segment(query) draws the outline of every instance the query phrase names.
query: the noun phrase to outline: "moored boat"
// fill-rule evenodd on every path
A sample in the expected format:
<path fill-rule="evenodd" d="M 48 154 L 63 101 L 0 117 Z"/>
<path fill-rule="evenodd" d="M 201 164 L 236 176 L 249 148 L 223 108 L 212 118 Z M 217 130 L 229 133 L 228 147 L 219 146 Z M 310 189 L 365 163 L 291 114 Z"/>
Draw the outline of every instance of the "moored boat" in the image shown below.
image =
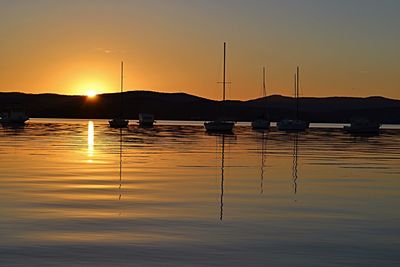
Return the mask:
<path fill-rule="evenodd" d="M 375 134 L 379 133 L 381 125 L 381 124 L 369 120 L 364 118 L 360 118 L 352 120 L 350 126 L 344 126 L 344 130 L 349 133 L 360 134 Z"/>
<path fill-rule="evenodd" d="M 254 130 L 268 130 L 270 126 L 270 121 L 266 119 L 260 118 L 260 119 L 253 120 L 251 125 Z"/>
<path fill-rule="evenodd" d="M 213 121 L 205 122 L 204 125 L 207 131 L 210 132 L 230 132 L 232 131 L 235 124 L 235 123 L 231 121 L 220 120 L 217 120 Z"/>
<path fill-rule="evenodd" d="M 277 128 L 281 131 L 303 131 L 308 128 L 309 128 L 309 123 L 302 120 L 294 119 L 284 119 L 286 120 L 282 120 L 277 123 Z"/>
<path fill-rule="evenodd" d="M 11 124 L 22 125 L 26 123 L 29 119 L 29 118 L 26 114 L 26 113 L 23 109 L 15 108 L 11 108 L 4 110 L 0 115 L 1 116 L 0 121 L 1 124 L 6 125 Z"/>
<path fill-rule="evenodd" d="M 145 113 L 140 113 L 139 116 L 139 125 L 143 127 L 152 127 L 155 121 L 154 120 L 154 115 Z"/>

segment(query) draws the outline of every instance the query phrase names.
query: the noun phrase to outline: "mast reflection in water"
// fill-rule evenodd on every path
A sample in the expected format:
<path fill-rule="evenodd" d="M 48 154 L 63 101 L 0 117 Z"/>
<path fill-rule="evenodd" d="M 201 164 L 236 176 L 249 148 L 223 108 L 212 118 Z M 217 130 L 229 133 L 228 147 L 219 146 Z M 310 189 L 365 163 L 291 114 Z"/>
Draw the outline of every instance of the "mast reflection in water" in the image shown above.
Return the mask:
<path fill-rule="evenodd" d="M 294 191 L 294 194 L 297 194 L 298 184 L 297 185 L 298 175 L 298 146 L 299 132 L 298 134 L 297 132 L 293 134 L 293 150 L 292 169 L 292 175 Z"/>

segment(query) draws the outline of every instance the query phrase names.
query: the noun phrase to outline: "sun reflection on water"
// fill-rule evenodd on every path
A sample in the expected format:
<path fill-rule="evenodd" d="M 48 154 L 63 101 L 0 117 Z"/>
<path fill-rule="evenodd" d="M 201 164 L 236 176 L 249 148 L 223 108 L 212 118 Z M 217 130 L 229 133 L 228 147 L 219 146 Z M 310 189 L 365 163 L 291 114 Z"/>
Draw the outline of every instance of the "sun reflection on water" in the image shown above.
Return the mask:
<path fill-rule="evenodd" d="M 94 125 L 93 121 L 89 121 L 88 124 L 88 158 L 88 162 L 92 162 L 92 158 L 94 155 Z"/>

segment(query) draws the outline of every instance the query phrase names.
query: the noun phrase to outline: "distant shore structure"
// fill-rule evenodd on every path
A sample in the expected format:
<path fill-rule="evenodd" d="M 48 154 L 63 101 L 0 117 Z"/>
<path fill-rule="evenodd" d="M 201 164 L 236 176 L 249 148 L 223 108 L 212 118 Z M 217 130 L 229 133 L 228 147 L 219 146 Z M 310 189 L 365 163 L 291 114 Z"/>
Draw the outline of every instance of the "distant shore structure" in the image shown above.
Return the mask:
<path fill-rule="evenodd" d="M 224 42 L 223 49 L 223 83 L 222 81 L 223 98 L 222 102 L 223 108 L 223 117 L 221 117 L 216 120 L 205 122 L 204 125 L 207 132 L 232 132 L 232 131 L 235 124 L 233 121 L 224 120 L 226 119 L 224 118 L 225 114 L 226 86 L 226 42 Z"/>
<path fill-rule="evenodd" d="M 123 118 L 123 80 L 124 64 L 122 60 L 121 63 L 121 75 L 120 94 L 120 113 L 118 117 L 116 117 L 109 121 L 109 123 L 110 127 L 115 128 L 124 128 L 128 127 L 129 121 Z"/>

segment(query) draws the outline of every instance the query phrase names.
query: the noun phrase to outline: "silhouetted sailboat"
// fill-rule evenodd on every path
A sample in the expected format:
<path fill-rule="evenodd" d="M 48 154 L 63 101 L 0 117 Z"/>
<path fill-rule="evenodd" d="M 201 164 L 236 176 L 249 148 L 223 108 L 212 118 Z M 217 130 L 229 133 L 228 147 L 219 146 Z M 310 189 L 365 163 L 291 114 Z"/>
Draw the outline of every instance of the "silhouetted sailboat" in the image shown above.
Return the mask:
<path fill-rule="evenodd" d="M 253 129 L 260 130 L 268 130 L 270 126 L 270 122 L 267 117 L 267 111 L 265 106 L 264 109 L 263 113 L 261 117 L 253 121 L 252 124 L 251 123 Z M 265 67 L 263 67 L 263 99 L 265 102 L 266 92 L 266 81 L 265 77 L 266 73 Z"/>
<path fill-rule="evenodd" d="M 228 121 L 222 118 L 213 121 L 205 122 L 204 125 L 206 129 L 206 131 L 211 132 L 231 132 L 233 129 L 235 123 L 232 121 Z M 223 89 L 223 100 L 222 104 L 224 109 L 225 101 L 226 81 L 226 44 L 224 41 L 224 45 L 223 72 L 223 83 L 222 81 Z"/>
<path fill-rule="evenodd" d="M 126 128 L 128 125 L 129 121 L 123 118 L 123 62 L 121 62 L 121 79 L 120 98 L 120 113 L 119 117 L 114 118 L 111 120 L 109 122 L 110 127 L 115 128 Z"/>
<path fill-rule="evenodd" d="M 294 77 L 294 88 L 296 104 L 296 115 L 295 119 L 285 119 L 277 123 L 278 130 L 285 131 L 304 131 L 309 127 L 309 123 L 304 121 L 300 119 L 299 114 L 299 67 L 297 67 L 297 69 L 296 73 Z"/>

